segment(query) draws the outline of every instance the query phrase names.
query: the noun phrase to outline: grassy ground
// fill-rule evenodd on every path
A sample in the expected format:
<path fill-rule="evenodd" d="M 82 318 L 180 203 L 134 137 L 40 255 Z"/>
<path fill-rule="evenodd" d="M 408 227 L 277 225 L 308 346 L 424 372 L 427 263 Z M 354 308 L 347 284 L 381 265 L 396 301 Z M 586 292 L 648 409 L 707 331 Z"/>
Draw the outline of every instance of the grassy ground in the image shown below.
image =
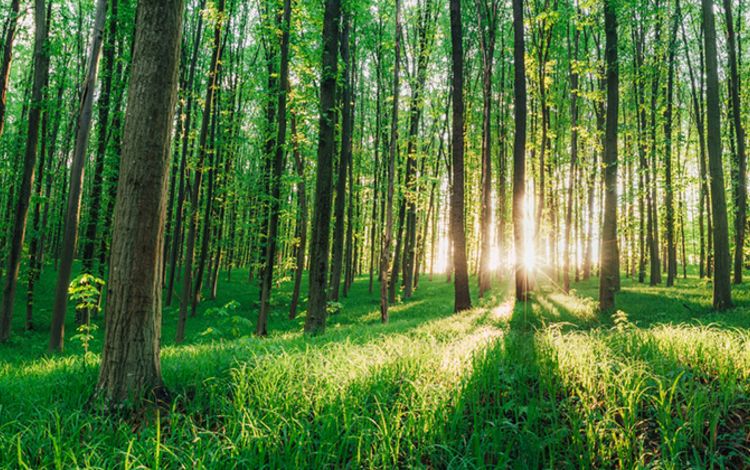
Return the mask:
<path fill-rule="evenodd" d="M 277 296 L 268 339 L 230 338 L 253 330 L 257 289 L 248 287 L 244 274 L 238 273 L 220 289 L 221 298 L 204 304 L 198 316 L 188 321 L 188 344 L 173 346 L 175 309 L 165 310 L 163 365 L 166 384 L 176 395 L 171 412 L 114 419 L 83 411 L 96 379 L 97 355 L 83 355 L 80 346 L 69 340 L 64 356 L 45 357 L 47 313 L 43 308 L 36 312 L 42 331 L 16 337 L 12 344 L 0 347 L 0 467 L 164 467 L 251 468 L 400 467 L 454 468 L 727 467 L 750 467 L 750 291 L 744 286 L 734 291 L 739 307 L 723 314 L 710 313 L 710 286 L 694 278 L 679 281 L 677 289 L 649 288 L 624 280 L 616 315 L 604 318 L 595 312 L 596 280 L 575 285 L 576 292 L 566 296 L 545 282 L 527 304 L 513 305 L 502 283 L 473 311 L 452 315 L 452 287 L 441 278 L 429 283 L 424 277 L 413 299 L 393 308 L 391 324 L 379 324 L 377 295 L 368 293 L 367 279 L 358 279 L 342 310 L 331 318 L 324 337 L 302 338 L 301 320 L 287 321 L 288 286 Z M 215 308 L 236 300 L 241 306 L 224 317 Z M 100 351 L 100 329 L 91 350 Z"/>

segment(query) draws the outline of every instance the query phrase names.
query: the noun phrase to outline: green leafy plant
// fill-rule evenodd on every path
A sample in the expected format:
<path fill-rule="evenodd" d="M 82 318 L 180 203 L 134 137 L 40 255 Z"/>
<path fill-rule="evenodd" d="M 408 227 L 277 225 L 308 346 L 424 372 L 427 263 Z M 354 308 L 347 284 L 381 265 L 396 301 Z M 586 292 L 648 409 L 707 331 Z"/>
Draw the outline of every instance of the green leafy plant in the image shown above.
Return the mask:
<path fill-rule="evenodd" d="M 69 299 L 75 303 L 76 310 L 81 311 L 85 310 L 92 311 L 100 311 L 99 301 L 102 289 L 105 284 L 105 281 L 90 274 L 84 273 L 72 280 L 68 289 Z"/>
<path fill-rule="evenodd" d="M 77 334 L 71 337 L 72 341 L 79 341 L 84 350 L 84 354 L 87 358 L 90 354 L 90 345 L 94 338 L 94 332 L 98 330 L 98 326 L 90 322 L 79 325 L 76 330 Z"/>
<path fill-rule="evenodd" d="M 205 314 L 208 318 L 216 318 L 218 326 L 213 326 L 209 327 L 201 333 L 201 336 L 208 337 L 228 337 L 233 339 L 237 339 L 247 335 L 247 332 L 252 331 L 253 324 L 248 318 L 241 316 L 238 312 L 240 306 L 239 302 L 232 300 L 223 306 L 208 309 Z"/>

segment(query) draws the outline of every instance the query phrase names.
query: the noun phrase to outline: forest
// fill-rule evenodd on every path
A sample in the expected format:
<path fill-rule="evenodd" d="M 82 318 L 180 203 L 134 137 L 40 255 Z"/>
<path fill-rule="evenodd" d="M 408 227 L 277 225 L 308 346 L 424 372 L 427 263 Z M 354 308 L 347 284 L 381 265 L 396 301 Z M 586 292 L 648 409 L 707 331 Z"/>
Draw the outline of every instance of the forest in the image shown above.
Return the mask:
<path fill-rule="evenodd" d="M 748 0 L 7 0 L 0 8 L 0 405 L 0 468 L 750 468 L 750 264 L 746 130 L 750 122 L 750 69 Z"/>

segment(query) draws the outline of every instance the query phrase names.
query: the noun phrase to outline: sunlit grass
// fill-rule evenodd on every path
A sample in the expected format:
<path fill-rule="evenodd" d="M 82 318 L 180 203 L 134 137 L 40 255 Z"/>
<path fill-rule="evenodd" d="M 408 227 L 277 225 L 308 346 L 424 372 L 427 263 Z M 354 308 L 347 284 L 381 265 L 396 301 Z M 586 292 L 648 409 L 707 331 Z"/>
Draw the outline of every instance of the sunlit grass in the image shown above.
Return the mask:
<path fill-rule="evenodd" d="M 176 395 L 171 410 L 157 414 L 152 410 L 120 420 L 90 413 L 84 408 L 97 376 L 97 355 L 85 359 L 74 347 L 66 356 L 47 358 L 33 347 L 8 356 L 0 368 L 0 467 L 67 467 L 328 468 L 332 467 L 521 468 L 741 467 L 750 465 L 750 346 L 748 292 L 738 290 L 738 308 L 722 315 L 710 312 L 705 296 L 711 287 L 696 279 L 683 280 L 679 289 L 649 288 L 624 280 L 615 317 L 601 317 L 595 310 L 596 281 L 580 282 L 569 296 L 549 284 L 540 285 L 528 303 L 516 305 L 502 287 L 492 292 L 471 312 L 452 314 L 452 286 L 441 280 L 423 281 L 412 300 L 393 307 L 391 323 L 381 326 L 377 312 L 377 293 L 367 294 L 367 279 L 360 279 L 323 336 L 304 339 L 300 320 L 285 321 L 284 291 L 276 301 L 270 338 L 210 339 L 199 335 L 211 321 L 201 315 L 190 323 L 189 344 L 177 346 L 168 341 L 162 353 L 165 382 Z M 253 320 L 255 290 L 248 290 L 238 274 L 214 305 L 237 297 L 243 305 L 242 314 Z M 35 340 L 33 336 L 15 344 L 22 347 Z"/>

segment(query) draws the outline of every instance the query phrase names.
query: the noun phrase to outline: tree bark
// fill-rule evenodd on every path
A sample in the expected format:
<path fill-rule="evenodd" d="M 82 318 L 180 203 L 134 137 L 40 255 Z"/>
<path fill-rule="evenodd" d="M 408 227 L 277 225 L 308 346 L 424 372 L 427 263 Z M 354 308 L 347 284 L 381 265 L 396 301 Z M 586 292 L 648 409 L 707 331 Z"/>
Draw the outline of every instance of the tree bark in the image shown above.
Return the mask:
<path fill-rule="evenodd" d="M 116 404 L 150 395 L 164 397 L 160 363 L 161 305 L 161 275 L 169 150 L 176 94 L 183 7 L 182 0 L 139 0 L 123 141 L 119 186 L 115 208 L 108 293 L 106 332 L 96 393 L 107 402 Z"/>
<path fill-rule="evenodd" d="M 311 242 L 308 309 L 304 329 L 306 334 L 322 334 L 325 329 L 327 313 L 327 295 L 326 290 L 328 271 L 329 241 L 332 195 L 332 163 L 336 147 L 335 136 L 336 112 L 336 84 L 338 64 L 339 28 L 341 12 L 341 0 L 326 0 L 323 25 L 322 73 L 320 85 L 320 113 L 317 163 L 316 188 Z"/>
<path fill-rule="evenodd" d="M 513 0 L 514 60 L 514 119 L 515 123 L 513 155 L 513 190 L 512 213 L 514 228 L 514 241 L 515 259 L 514 263 L 515 279 L 515 292 L 517 301 L 526 301 L 529 289 L 529 281 L 527 269 L 524 263 L 525 247 L 525 217 L 525 167 L 527 102 L 526 90 L 523 0 Z"/>
<path fill-rule="evenodd" d="M 704 31 L 706 84 L 707 142 L 711 192 L 711 203 L 713 215 L 714 270 L 713 291 L 713 307 L 717 310 L 724 310 L 732 307 L 730 276 L 730 258 L 728 242 L 728 226 L 722 162 L 721 135 L 721 115 L 720 104 L 715 21 L 713 7 L 713 0 L 701 0 Z"/>
<path fill-rule="evenodd" d="M 45 0 L 34 0 L 35 23 L 33 63 L 33 80 L 31 100 L 28 115 L 28 123 L 26 144 L 23 165 L 23 170 L 15 208 L 11 242 L 8 253 L 6 275 L 3 292 L 2 315 L 0 319 L 0 342 L 5 342 L 9 339 L 11 331 L 11 323 L 23 246 L 32 186 L 33 186 L 41 116 L 43 105 L 43 89 L 46 83 L 49 72 L 49 57 L 46 47 L 48 36 L 48 27 L 46 5 Z"/>
<path fill-rule="evenodd" d="M 452 158 L 453 180 L 451 196 L 451 230 L 453 242 L 453 255 L 455 275 L 454 288 L 455 297 L 454 312 L 460 312 L 471 308 L 466 250 L 466 243 L 464 205 L 464 146 L 465 142 L 464 129 L 464 72 L 463 39 L 461 8 L 460 0 L 450 0 L 450 9 L 451 38 L 452 50 L 453 114 L 452 129 Z"/>
<path fill-rule="evenodd" d="M 64 325 L 67 308 L 68 294 L 74 256 L 76 251 L 79 224 L 85 162 L 93 111 L 93 105 L 99 61 L 101 53 L 107 8 L 107 0 L 97 0 L 87 72 L 81 88 L 81 97 L 75 145 L 72 161 L 63 241 L 55 293 L 50 335 L 49 350 L 55 352 L 63 351 L 64 342 Z M 83 318 L 81 323 L 88 323 L 88 318 Z"/>
<path fill-rule="evenodd" d="M 606 312 L 614 309 L 617 277 L 619 266 L 619 258 L 617 234 L 617 175 L 618 153 L 617 144 L 619 91 L 618 50 L 616 10 L 613 0 L 605 0 L 604 8 L 606 45 L 605 50 L 607 90 L 607 103 L 604 158 L 603 157 L 605 194 L 604 203 L 604 217 L 602 229 L 601 252 L 601 266 L 599 296 L 599 304 L 600 310 Z"/>

